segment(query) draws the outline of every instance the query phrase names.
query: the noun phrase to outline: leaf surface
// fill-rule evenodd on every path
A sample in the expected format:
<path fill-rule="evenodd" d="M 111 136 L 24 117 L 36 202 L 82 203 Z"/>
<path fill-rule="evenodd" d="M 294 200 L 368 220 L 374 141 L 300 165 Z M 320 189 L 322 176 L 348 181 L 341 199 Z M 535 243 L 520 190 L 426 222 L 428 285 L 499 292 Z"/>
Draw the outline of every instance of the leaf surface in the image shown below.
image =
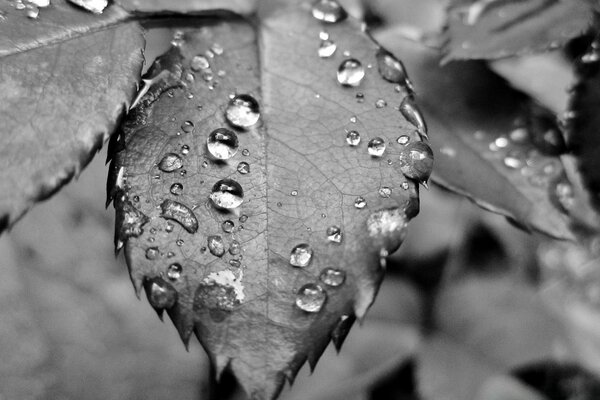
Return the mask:
<path fill-rule="evenodd" d="M 434 181 L 452 190 L 467 196 L 484 208 L 507 216 L 525 228 L 538 230 L 557 238 L 573 238 L 569 219 L 556 205 L 550 194 L 557 179 L 564 179 L 561 161 L 555 154 L 564 150 L 564 143 L 556 148 L 552 144 L 543 150 L 548 144 L 544 138 L 547 132 L 560 139 L 560 135 L 551 115 L 536 107 L 531 107 L 523 95 L 509 88 L 504 81 L 489 71 L 484 64 L 476 61 L 453 63 L 440 67 L 436 52 L 426 48 L 422 45 L 402 38 L 392 30 L 379 34 L 378 39 L 397 54 L 402 54 L 412 79 L 419 89 L 417 97 L 430 126 L 430 136 L 436 159 L 436 167 L 433 177 Z M 523 138 L 513 141 L 511 137 Z"/>
<path fill-rule="evenodd" d="M 211 357 L 218 375 L 227 367 L 252 397 L 275 398 L 286 378 L 291 381 L 306 359 L 313 367 L 331 339 L 340 347 L 355 317 L 362 318 L 374 297 L 383 274 L 379 258 L 400 246 L 408 222 L 418 211 L 418 192 L 415 183 L 403 177 L 398 160 L 403 147 L 395 139 L 404 133 L 417 142 L 420 137 L 396 109 L 403 96 L 378 74 L 376 54 L 378 47 L 361 31 L 359 22 L 350 18 L 330 25 L 313 18 L 308 3 L 265 3 L 258 30 L 244 20 L 204 21 L 202 28 L 184 30 L 179 47 L 173 47 L 148 71 L 146 92 L 125 123 L 119 138 L 113 143 L 114 155 L 109 178 L 109 200 L 114 198 L 117 213 L 116 246 L 124 244 L 133 283 L 139 291 L 144 286 L 159 314 L 166 308 L 186 344 L 193 330 Z M 245 129 L 234 129 L 225 115 L 232 95 L 248 94 L 258 101 L 261 120 Z M 224 161 L 215 160 L 207 150 L 207 137 L 213 130 L 224 127 L 235 131 L 240 145 L 236 154 Z M 234 179 L 244 189 L 243 203 L 235 210 L 217 210 L 210 198 L 217 180 Z M 319 284 L 328 295 L 319 312 L 307 312 L 295 305 L 300 289 L 307 284 Z M 365 75 L 358 87 L 341 87 L 336 78 L 339 65 L 351 56 L 362 63 Z M 313 251 L 309 265 L 303 268 L 289 265 L 293 247 L 306 243 Z M 320 274 L 327 267 L 343 270 L 346 282 L 335 287 L 320 281 Z M 323 35 L 325 31 L 338 48 L 330 58 L 319 58 L 317 54 Z M 382 158 L 369 155 L 366 144 L 377 136 L 388 145 Z M 360 131 L 361 143 L 354 148 L 345 139 L 350 130 Z M 156 282 L 171 294 L 167 302 L 158 302 Z M 342 240 L 328 240 L 328 228 L 340 227 Z M 169 280 L 169 265 L 180 264 L 182 274 Z M 365 198 L 365 208 L 354 207 L 358 196 Z M 183 162 L 162 162 L 169 153 Z M 176 208 L 175 214 L 164 211 Z"/>
<path fill-rule="evenodd" d="M 118 4 L 130 12 L 139 13 L 171 13 L 184 14 L 209 13 L 213 14 L 218 10 L 223 10 L 232 11 L 243 15 L 250 14 L 256 10 L 257 0 L 162 0 L 116 0 Z"/>
<path fill-rule="evenodd" d="M 592 1 L 582 0 L 565 1 L 545 0 L 528 0 L 524 1 L 508 0 L 458 0 L 449 8 L 446 35 L 447 39 L 444 61 L 463 59 L 492 59 L 541 51 L 562 46 L 569 40 L 585 33 L 592 24 L 594 7 Z"/>

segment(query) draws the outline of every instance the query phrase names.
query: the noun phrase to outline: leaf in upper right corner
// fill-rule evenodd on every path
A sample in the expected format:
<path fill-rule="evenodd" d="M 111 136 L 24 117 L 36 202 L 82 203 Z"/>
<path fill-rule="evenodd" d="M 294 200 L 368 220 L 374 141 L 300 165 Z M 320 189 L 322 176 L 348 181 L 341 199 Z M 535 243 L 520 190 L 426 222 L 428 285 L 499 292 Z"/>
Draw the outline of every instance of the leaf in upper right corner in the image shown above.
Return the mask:
<path fill-rule="evenodd" d="M 531 104 L 525 96 L 509 87 L 507 83 L 487 69 L 484 63 L 475 61 L 456 62 L 440 67 L 438 52 L 402 37 L 397 31 L 391 30 L 377 35 L 381 44 L 402 56 L 412 80 L 419 89 L 417 96 L 429 126 L 431 143 L 435 154 L 436 168 L 432 177 L 435 182 L 471 199 L 483 208 L 504 215 L 527 229 L 540 231 L 556 238 L 572 238 L 571 218 L 567 210 L 571 207 L 570 187 L 559 155 L 565 151 L 565 145 L 553 116 L 545 110 Z"/>
<path fill-rule="evenodd" d="M 492 59 L 541 51 L 562 46 L 571 39 L 582 35 L 588 30 L 593 20 L 594 9 L 599 7 L 588 0 L 571 0 L 567 1 L 545 0 L 459 0 L 453 2 L 448 11 L 448 16 L 446 33 L 447 39 L 444 61 L 463 59 Z"/>

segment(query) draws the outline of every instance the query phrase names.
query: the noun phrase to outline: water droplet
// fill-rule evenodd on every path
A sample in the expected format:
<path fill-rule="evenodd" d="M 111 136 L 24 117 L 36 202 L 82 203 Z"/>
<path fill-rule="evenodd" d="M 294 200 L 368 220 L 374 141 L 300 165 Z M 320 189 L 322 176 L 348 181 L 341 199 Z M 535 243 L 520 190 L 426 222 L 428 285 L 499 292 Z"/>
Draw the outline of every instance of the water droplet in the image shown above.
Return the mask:
<path fill-rule="evenodd" d="M 161 160 L 158 165 L 159 169 L 164 172 L 172 172 L 179 169 L 183 166 L 183 161 L 178 154 L 171 153 L 167 153 Z"/>
<path fill-rule="evenodd" d="M 393 54 L 382 48 L 380 48 L 376 55 L 377 64 L 379 73 L 383 79 L 393 83 L 396 83 L 412 92 L 413 88 L 412 84 L 408 78 L 405 68 L 401 61 L 396 58 Z"/>
<path fill-rule="evenodd" d="M 167 282 L 159 277 L 155 277 L 144 280 L 144 285 L 148 300 L 152 307 L 159 310 L 166 309 L 173 307 L 177 300 L 177 291 Z"/>
<path fill-rule="evenodd" d="M 362 65 L 359 60 L 353 59 L 345 59 L 340 65 L 337 72 L 337 79 L 340 84 L 344 86 L 358 86 L 361 82 L 365 75 L 365 71 Z"/>
<path fill-rule="evenodd" d="M 232 255 L 238 255 L 241 251 L 241 246 L 239 242 L 235 240 L 233 240 L 230 245 L 229 252 Z"/>
<path fill-rule="evenodd" d="M 512 169 L 517 169 L 523 167 L 525 163 L 525 157 L 523 153 L 519 151 L 515 150 L 511 150 L 506 156 L 503 160 L 504 165 L 509 168 Z"/>
<path fill-rule="evenodd" d="M 335 243 L 341 243 L 342 239 L 342 232 L 340 227 L 335 225 L 331 225 L 333 226 L 329 226 L 326 230 L 326 233 L 328 241 Z"/>
<path fill-rule="evenodd" d="M 233 209 L 238 207 L 242 204 L 244 195 L 241 185 L 235 181 L 230 179 L 219 180 L 213 187 L 210 198 L 216 207 L 224 209 Z"/>
<path fill-rule="evenodd" d="M 234 225 L 233 221 L 229 220 L 227 220 L 222 223 L 222 227 L 223 231 L 227 233 L 231 233 L 233 230 L 234 229 Z"/>
<path fill-rule="evenodd" d="M 152 260 L 156 259 L 159 255 L 160 254 L 158 248 L 156 247 L 151 247 L 147 249 L 145 255 L 147 259 Z"/>
<path fill-rule="evenodd" d="M 181 194 L 183 191 L 183 185 L 180 183 L 175 183 L 171 185 L 170 189 L 170 193 L 177 196 Z"/>
<path fill-rule="evenodd" d="M 355 131 L 356 130 L 352 130 L 347 133 L 346 138 L 346 142 L 351 146 L 356 146 L 360 143 L 361 139 L 359 132 Z"/>
<path fill-rule="evenodd" d="M 356 198 L 354 204 L 355 208 L 360 209 L 361 209 L 365 208 L 367 204 L 366 200 L 362 197 L 360 197 L 360 196 Z"/>
<path fill-rule="evenodd" d="M 167 254 L 167 258 L 173 258 L 175 255 L 175 253 L 173 252 L 168 252 Z"/>
<path fill-rule="evenodd" d="M 529 138 L 529 132 L 524 128 L 517 128 L 512 131 L 509 135 L 510 140 L 516 143 L 521 144 L 526 142 Z"/>
<path fill-rule="evenodd" d="M 29 0 L 29 4 L 30 3 L 40 8 L 44 8 L 49 6 L 50 4 L 50 0 Z"/>
<path fill-rule="evenodd" d="M 241 266 L 241 262 L 240 261 L 235 259 L 231 259 L 229 262 L 229 264 L 233 267 L 239 268 Z"/>
<path fill-rule="evenodd" d="M 185 145 L 184 143 L 181 148 L 181 152 L 183 155 L 187 155 L 189 153 L 190 149 L 189 145 Z"/>
<path fill-rule="evenodd" d="M 172 220 L 178 223 L 189 233 L 195 233 L 198 229 L 198 222 L 196 216 L 190 208 L 178 202 L 167 199 L 162 202 L 160 206 L 161 208 L 161 217 Z"/>
<path fill-rule="evenodd" d="M 186 120 L 188 121 L 183 121 L 185 122 L 181 125 L 181 129 L 186 133 L 189 133 L 193 131 L 194 127 L 194 125 L 192 121 Z"/>
<path fill-rule="evenodd" d="M 234 97 L 230 100 L 225 113 L 225 116 L 228 122 L 234 126 L 240 128 L 247 128 L 257 123 L 259 119 L 260 115 L 259 105 L 255 98 L 247 94 L 242 94 Z"/>
<path fill-rule="evenodd" d="M 184 177 L 185 176 L 187 175 L 187 170 L 183 169 L 180 171 L 180 176 Z"/>
<path fill-rule="evenodd" d="M 390 197 L 392 193 L 392 189 L 388 187 L 384 186 L 379 189 L 378 192 L 381 198 L 388 198 Z"/>
<path fill-rule="evenodd" d="M 417 128 L 418 132 L 427 139 L 427 132 L 428 130 L 422 114 L 419 109 L 412 96 L 406 96 L 402 101 L 400 107 L 400 111 L 404 118 L 410 123 Z"/>
<path fill-rule="evenodd" d="M 225 253 L 225 245 L 223 240 L 221 236 L 216 235 L 212 235 L 207 237 L 207 245 L 210 252 L 212 254 L 217 257 L 222 257 Z"/>
<path fill-rule="evenodd" d="M 208 161 L 204 160 L 206 161 L 203 161 L 201 165 L 203 168 L 207 168 L 209 164 Z"/>
<path fill-rule="evenodd" d="M 328 58 L 332 56 L 335 52 L 337 48 L 337 47 L 336 43 L 331 40 L 327 39 L 328 40 L 322 40 L 319 47 L 318 52 L 318 56 L 322 58 Z"/>
<path fill-rule="evenodd" d="M 352 116 L 351 118 L 350 116 L 350 121 L 351 123 L 355 123 L 357 122 L 357 118 L 356 116 Z"/>
<path fill-rule="evenodd" d="M 299 267 L 303 268 L 308 266 L 310 263 L 312 258 L 313 252 L 312 248 L 306 243 L 303 243 L 298 245 L 293 248 L 290 254 L 290 264 L 295 267 Z"/>
<path fill-rule="evenodd" d="M 237 153 L 239 144 L 237 135 L 232 130 L 225 128 L 217 128 L 210 133 L 207 139 L 207 149 L 214 158 L 222 160 L 226 160 L 232 157 Z"/>
<path fill-rule="evenodd" d="M 332 268 L 325 268 L 320 275 L 320 280 L 328 286 L 337 287 L 343 284 L 345 280 L 346 276 L 345 272 L 341 270 Z"/>
<path fill-rule="evenodd" d="M 387 106 L 387 102 L 383 99 L 378 99 L 375 103 L 376 108 L 383 108 Z"/>
<path fill-rule="evenodd" d="M 565 181 L 558 181 L 554 189 L 554 193 L 560 205 L 567 211 L 571 210 L 575 204 L 575 194 L 573 186 L 569 182 Z"/>
<path fill-rule="evenodd" d="M 348 15 L 344 9 L 337 1 L 333 0 L 316 0 L 312 7 L 312 14 L 314 18 L 320 21 L 328 23 L 335 23 L 340 22 L 346 19 Z"/>
<path fill-rule="evenodd" d="M 327 299 L 327 295 L 323 288 L 317 284 L 309 283 L 301 287 L 297 293 L 295 303 L 297 307 L 306 312 L 315 313 L 320 311 L 325 303 Z"/>
<path fill-rule="evenodd" d="M 383 250 L 382 255 L 387 254 L 396 250 L 405 238 L 408 224 L 408 219 L 403 211 L 397 208 L 390 208 L 377 211 L 372 213 L 367 220 L 367 224 L 369 236 L 374 240 L 374 244 Z"/>
<path fill-rule="evenodd" d="M 410 137 L 407 135 L 402 135 L 397 138 L 397 143 L 401 145 L 407 145 L 410 141 Z"/>
<path fill-rule="evenodd" d="M 385 140 L 379 137 L 375 138 L 371 139 L 368 144 L 368 153 L 373 157 L 380 157 L 384 154 L 386 147 Z"/>
<path fill-rule="evenodd" d="M 128 199 L 126 195 L 122 193 L 115 197 L 114 204 L 116 212 L 116 221 L 115 225 L 118 229 L 115 234 L 115 244 L 117 248 L 120 248 L 128 238 L 140 236 L 143 232 L 143 227 L 150 219 L 134 206 Z"/>
<path fill-rule="evenodd" d="M 330 38 L 329 33 L 325 31 L 321 31 L 320 33 L 319 31 L 319 38 L 322 40 L 328 40 Z"/>
<path fill-rule="evenodd" d="M 218 43 L 214 43 L 211 47 L 210 49 L 214 54 L 218 55 L 222 55 L 224 51 L 223 47 L 219 44 Z"/>
<path fill-rule="evenodd" d="M 406 181 L 405 181 L 401 183 L 401 188 L 404 190 L 408 190 L 409 188 L 409 183 Z"/>
<path fill-rule="evenodd" d="M 247 149 L 243 149 L 242 151 L 242 155 L 244 156 L 248 156 L 250 155 L 250 151 Z"/>
<path fill-rule="evenodd" d="M 201 78 L 206 82 L 210 82 L 214 79 L 214 75 L 212 71 L 211 70 L 207 70 L 203 72 L 202 71 Z"/>
<path fill-rule="evenodd" d="M 248 217 L 247 215 L 243 214 L 239 217 L 239 221 L 242 223 L 245 223 L 247 221 Z"/>
<path fill-rule="evenodd" d="M 171 41 L 171 45 L 175 47 L 180 47 L 185 41 L 185 36 L 184 32 L 180 30 L 176 30 L 173 34 L 172 40 Z"/>
<path fill-rule="evenodd" d="M 298 191 L 296 190 L 292 190 L 290 194 L 292 196 L 296 196 L 298 195 Z"/>
<path fill-rule="evenodd" d="M 28 5 L 27 8 L 26 12 L 26 16 L 31 19 L 37 19 L 39 16 L 39 8 L 37 7 L 32 5 Z"/>
<path fill-rule="evenodd" d="M 426 183 L 427 182 L 432 171 L 433 163 L 433 153 L 430 147 L 425 142 L 413 142 L 406 146 L 400 154 L 400 168 L 403 174 L 410 179 L 414 179 L 422 183 Z"/>
<path fill-rule="evenodd" d="M 165 232 L 169 233 L 173 231 L 174 229 L 174 225 L 172 223 L 168 222 L 167 223 L 165 228 Z"/>
<path fill-rule="evenodd" d="M 237 170 L 240 174 L 244 175 L 249 173 L 250 171 L 250 165 L 246 162 L 240 162 L 237 166 Z"/>
<path fill-rule="evenodd" d="M 364 101 L 364 93 L 360 92 L 357 92 L 355 96 L 357 100 L 357 103 L 363 103 Z"/>
<path fill-rule="evenodd" d="M 178 263 L 174 263 L 168 266 L 166 276 L 167 274 L 168 279 L 173 280 L 171 281 L 178 280 L 181 276 L 182 270 L 182 266 Z"/>

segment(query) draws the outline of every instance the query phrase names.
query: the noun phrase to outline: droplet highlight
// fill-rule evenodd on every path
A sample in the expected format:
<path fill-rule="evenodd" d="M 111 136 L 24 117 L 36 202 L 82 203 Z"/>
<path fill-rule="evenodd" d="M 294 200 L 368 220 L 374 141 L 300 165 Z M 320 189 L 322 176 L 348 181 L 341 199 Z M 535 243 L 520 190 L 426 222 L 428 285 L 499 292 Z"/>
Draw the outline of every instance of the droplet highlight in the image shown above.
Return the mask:
<path fill-rule="evenodd" d="M 221 160 L 226 160 L 231 158 L 237 153 L 239 145 L 238 138 L 235 132 L 226 128 L 217 128 L 210 133 L 207 139 L 207 148 L 210 154 L 215 158 Z"/>
<path fill-rule="evenodd" d="M 308 266 L 312 260 L 313 252 L 312 248 L 306 243 L 303 243 L 298 245 L 293 248 L 290 254 L 290 264 L 295 267 L 303 268 Z"/>

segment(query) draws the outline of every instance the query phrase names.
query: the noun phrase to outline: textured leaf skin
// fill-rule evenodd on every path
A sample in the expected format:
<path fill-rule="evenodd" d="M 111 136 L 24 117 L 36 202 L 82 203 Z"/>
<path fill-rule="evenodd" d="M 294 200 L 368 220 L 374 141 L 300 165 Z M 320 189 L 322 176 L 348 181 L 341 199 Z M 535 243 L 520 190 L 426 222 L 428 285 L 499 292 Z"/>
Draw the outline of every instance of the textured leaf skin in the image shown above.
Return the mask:
<path fill-rule="evenodd" d="M 149 219 L 140 235 L 126 238 L 125 253 L 134 285 L 138 291 L 147 278 L 164 277 L 169 264 L 176 262 L 182 266 L 182 277 L 169 282 L 177 291 L 177 303 L 167 311 L 186 344 L 193 329 L 211 358 L 218 378 L 225 368 L 231 370 L 250 396 L 259 399 L 275 399 L 287 378 L 290 382 L 307 359 L 313 367 L 332 337 L 340 346 L 355 315 L 361 319 L 374 298 L 383 274 L 379 258 L 401 245 L 407 222 L 418 213 L 418 188 L 411 180 L 405 190 L 400 187 L 406 180 L 399 171 L 397 137 L 405 133 L 415 140 L 420 138 L 393 105 L 399 105 L 403 97 L 377 72 L 375 55 L 379 47 L 360 31 L 360 23 L 351 19 L 335 24 L 324 25 L 312 18 L 308 3 L 264 6 L 259 33 L 246 21 L 206 22 L 200 30 L 184 30 L 182 47 L 172 49 L 150 70 L 148 91 L 129 115 L 120 134 L 111 145 L 114 150 L 108 189 L 110 198 L 126 198 Z M 237 130 L 240 145 L 238 153 L 226 163 L 209 159 L 205 144 L 208 132 L 227 125 L 223 114 L 232 93 L 249 93 L 260 102 L 261 120 L 246 131 Z M 304 284 L 317 283 L 324 267 L 340 268 L 347 273 L 344 285 L 327 288 L 328 299 L 319 313 L 306 313 L 295 306 L 296 291 Z M 217 211 L 208 200 L 213 183 L 226 177 L 237 180 L 245 190 L 244 201 L 237 213 Z M 197 233 L 191 233 L 175 222 L 171 231 L 157 207 L 166 199 L 177 201 L 191 208 L 200 224 Z M 358 88 L 340 87 L 335 76 L 346 49 L 365 66 L 366 76 Z M 193 81 L 187 79 L 191 58 L 210 49 L 217 42 L 225 51 L 209 60 L 214 77 L 207 83 L 199 71 Z M 228 249 L 234 239 L 241 244 L 241 257 L 227 253 L 218 258 L 206 250 L 208 236 L 221 235 Z M 307 268 L 295 268 L 289 265 L 290 250 L 299 243 L 309 243 L 315 253 Z M 186 173 L 161 173 L 156 166 L 165 153 L 180 153 Z M 330 59 L 318 59 L 319 31 L 327 30 L 341 49 Z M 385 137 L 388 147 L 383 158 L 370 157 L 365 144 L 375 136 Z M 344 237 L 340 245 L 327 241 L 326 228 L 332 225 L 341 226 Z M 358 129 L 363 137 L 359 147 L 349 147 L 345 140 L 348 129 Z M 234 276 L 237 287 L 210 283 L 216 273 Z M 250 163 L 250 173 L 243 175 L 235 171 L 240 160 Z M 369 204 L 363 210 L 353 207 L 356 197 L 363 196 Z M 393 188 L 392 196 L 384 198 L 377 193 L 381 185 Z M 157 247 L 161 256 L 151 259 L 145 257 L 148 247 Z M 169 192 L 174 182 L 183 184 L 183 193 L 177 196 Z M 232 233 L 223 232 L 222 223 L 231 219 L 236 225 Z M 181 126 L 187 119 L 195 124 L 193 132 L 182 132 Z M 389 217 L 393 224 L 381 223 L 372 214 Z M 375 100 L 384 98 L 390 106 L 375 108 Z M 365 102 L 356 102 L 356 92 L 364 92 Z M 185 144 L 191 149 L 187 155 L 180 152 Z M 242 264 L 238 268 L 229 262 L 235 260 Z M 367 219 L 374 221 L 368 230 Z"/>
<path fill-rule="evenodd" d="M 141 29 L 135 24 L 131 23 L 90 34 L 81 38 L 38 48 L 4 57 L 0 66 L 0 90 L 3 94 L 3 100 L 0 104 L 0 118 L 2 122 L 0 152 L 0 231 L 11 225 L 25 213 L 34 202 L 47 198 L 78 173 L 88 162 L 114 129 L 136 88 L 135 77 L 139 75 L 142 64 L 141 48 L 143 44 Z"/>
<path fill-rule="evenodd" d="M 523 95 L 509 88 L 504 81 L 490 72 L 482 63 L 474 61 L 450 64 L 440 67 L 436 52 L 416 43 L 402 39 L 392 30 L 377 37 L 381 42 L 397 54 L 401 54 L 418 89 L 418 98 L 430 128 L 430 136 L 435 154 L 436 166 L 432 179 L 439 184 L 468 197 L 484 208 L 506 216 L 528 230 L 538 230 L 553 237 L 567 239 L 573 238 L 569 218 L 556 207 L 549 195 L 550 190 L 547 184 L 535 187 L 517 169 L 511 170 L 502 163 L 506 151 L 491 152 L 487 146 L 499 136 L 509 134 L 515 129 L 514 120 L 529 118 L 527 103 Z M 558 171 L 562 168 L 558 156 L 544 155 L 540 164 L 549 163 L 555 164 Z M 480 138 L 476 138 L 475 132 L 479 132 Z"/>
<path fill-rule="evenodd" d="M 483 7 L 481 12 L 472 13 L 475 8 L 471 8 L 471 17 L 468 8 L 473 4 L 485 4 L 486 0 L 473 1 L 472 0 L 455 1 L 449 10 L 446 33 L 447 43 L 444 50 L 446 54 L 444 61 L 463 59 L 493 59 L 541 51 L 562 46 L 571 39 L 583 35 L 592 25 L 594 5 L 592 1 L 584 0 L 557 1 L 551 0 L 500 0 Z"/>

